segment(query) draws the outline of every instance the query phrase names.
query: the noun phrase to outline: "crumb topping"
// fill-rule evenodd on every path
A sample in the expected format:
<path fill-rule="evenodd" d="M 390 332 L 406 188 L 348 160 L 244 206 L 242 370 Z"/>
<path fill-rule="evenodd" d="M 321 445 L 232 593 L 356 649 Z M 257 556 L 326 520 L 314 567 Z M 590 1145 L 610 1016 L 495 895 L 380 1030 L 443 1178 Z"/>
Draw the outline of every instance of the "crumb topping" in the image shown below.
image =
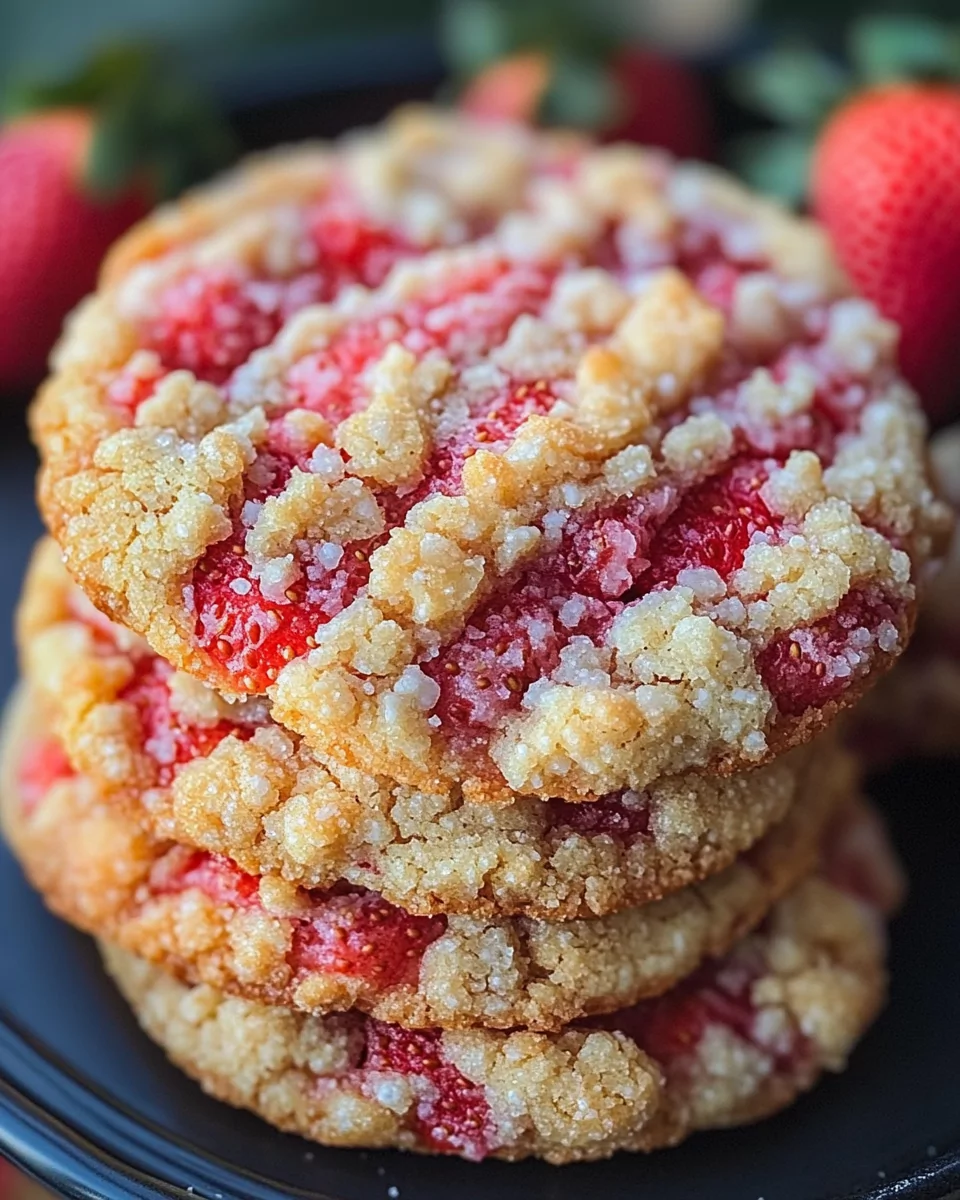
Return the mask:
<path fill-rule="evenodd" d="M 111 948 L 105 951 L 108 966 L 146 1029 L 181 1066 L 221 1099 L 259 1113 L 272 1123 L 331 1145 L 392 1146 L 470 1158 L 539 1156 L 557 1163 L 606 1157 L 618 1149 L 646 1150 L 675 1143 L 691 1131 L 755 1120 L 783 1107 L 827 1070 L 839 1070 L 883 1001 L 883 940 L 877 913 L 820 877 L 804 882 L 774 909 L 763 928 L 715 963 L 662 997 L 592 1023 L 551 1034 L 475 1030 L 414 1032 L 354 1014 L 319 1018 L 224 997 L 208 986 L 185 987 L 160 971 Z M 876 847 L 876 854 L 890 860 L 888 847 Z"/>
<path fill-rule="evenodd" d="M 511 789 L 576 799 L 650 784 L 662 773 L 753 765 L 812 733 L 898 656 L 913 620 L 916 575 L 945 522 L 924 471 L 922 416 L 895 368 L 895 330 L 866 303 L 847 295 L 818 231 L 712 172 L 627 147 L 599 148 L 420 111 L 318 158 L 314 195 L 305 200 L 306 160 L 272 163 L 187 205 L 161 253 L 144 231 L 116 256 L 99 295 L 76 317 L 33 419 L 45 460 L 41 502 L 76 576 L 100 604 L 178 665 L 232 695 L 270 694 L 277 718 L 343 767 L 366 766 L 409 786 L 440 789 L 465 779 L 472 799 L 495 799 Z M 503 191 L 490 192 L 477 175 L 489 170 Z"/>
<path fill-rule="evenodd" d="M 326 889 L 298 887 L 278 876 L 246 874 L 224 856 L 157 839 L 83 774 L 57 779 L 28 812 L 9 788 L 5 818 L 13 844 L 30 877 L 56 912 L 193 982 L 203 982 L 248 999 L 318 1013 L 357 1008 L 379 1019 L 417 1029 L 475 1027 L 556 1030 L 584 1016 L 612 1011 L 664 991 L 710 958 L 725 953 L 732 943 L 764 918 L 771 905 L 813 868 L 831 814 L 850 799 L 851 778 L 835 757 L 821 785 L 792 806 L 786 817 L 743 857 L 720 873 L 655 902 L 606 916 L 560 922 L 532 918 L 410 914 L 372 890 L 342 882 Z M 29 722 L 38 710 L 22 706 L 17 721 Z M 620 827 L 619 838 L 633 836 Z"/>
<path fill-rule="evenodd" d="M 230 858 L 248 875 L 273 874 L 309 888 L 329 888 L 341 881 L 380 892 L 391 902 L 418 914 L 446 911 L 485 917 L 518 913 L 553 919 L 598 916 L 661 896 L 726 867 L 796 803 L 822 788 L 820 761 L 839 771 L 835 753 L 810 755 L 802 748 L 754 772 L 723 778 L 704 773 L 665 778 L 643 791 L 614 792 L 588 805 L 514 795 L 499 805 L 472 805 L 457 788 L 438 792 L 406 787 L 317 755 L 299 737 L 274 724 L 261 700 L 233 703 L 183 672 L 172 672 L 140 641 L 98 613 L 69 578 L 53 541 L 40 543 L 28 572 L 18 618 L 18 640 L 24 672 L 77 767 L 161 838 Z M 432 679 L 412 667 L 404 685 L 423 704 L 432 699 Z M 566 649 L 565 667 L 583 670 Z"/>

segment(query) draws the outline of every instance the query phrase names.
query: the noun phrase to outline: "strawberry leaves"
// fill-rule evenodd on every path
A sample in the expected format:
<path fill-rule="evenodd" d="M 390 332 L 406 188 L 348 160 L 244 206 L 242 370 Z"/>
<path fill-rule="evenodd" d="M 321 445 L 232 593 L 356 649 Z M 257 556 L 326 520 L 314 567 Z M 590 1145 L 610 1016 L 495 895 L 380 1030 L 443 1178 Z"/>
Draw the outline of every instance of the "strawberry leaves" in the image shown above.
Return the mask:
<path fill-rule="evenodd" d="M 70 78 L 54 82 L 22 82 L 9 90 L 2 107 L 5 117 L 21 117 L 37 111 L 69 108 L 91 111 L 95 128 L 81 178 L 87 191 L 100 200 L 112 200 L 137 186 L 155 199 L 167 199 L 229 161 L 236 150 L 229 128 L 208 100 L 191 83 L 177 75 L 160 49 L 140 43 L 110 47 L 99 53 Z"/>
<path fill-rule="evenodd" d="M 880 15 L 862 18 L 850 25 L 844 58 L 829 55 L 811 45 L 796 42 L 774 48 L 734 67 L 729 76 L 730 89 L 741 104 L 768 119 L 778 128 L 751 133 L 732 140 L 729 146 L 730 165 L 753 185 L 792 203 L 800 203 L 807 193 L 811 156 L 819 131 L 832 112 L 860 90 L 906 81 L 945 82 L 960 80 L 960 27 L 949 27 L 928 17 Z"/>

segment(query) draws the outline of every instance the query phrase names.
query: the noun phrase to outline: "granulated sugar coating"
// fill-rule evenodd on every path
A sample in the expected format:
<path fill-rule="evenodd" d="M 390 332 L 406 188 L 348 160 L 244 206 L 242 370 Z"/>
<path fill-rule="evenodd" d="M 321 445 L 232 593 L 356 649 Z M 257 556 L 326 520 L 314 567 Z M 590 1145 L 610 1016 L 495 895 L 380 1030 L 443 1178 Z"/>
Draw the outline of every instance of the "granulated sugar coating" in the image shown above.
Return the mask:
<path fill-rule="evenodd" d="M 258 1113 L 271 1123 L 328 1145 L 402 1148 L 479 1159 L 537 1156 L 558 1163 L 607 1157 L 619 1149 L 648 1150 L 675 1143 L 695 1130 L 750 1122 L 786 1106 L 825 1070 L 839 1070 L 882 1003 L 885 983 L 882 917 L 900 897 L 899 870 L 869 811 L 854 808 L 841 837 L 870 845 L 870 899 L 829 866 L 781 900 L 758 932 L 663 996 L 560 1032 L 410 1031 L 353 1013 L 329 1017 L 307 1016 L 225 997 L 206 986 L 187 988 L 155 968 L 110 948 L 106 963 L 150 1036 L 213 1095 Z"/>
<path fill-rule="evenodd" d="M 755 771 L 721 779 L 705 771 L 660 779 L 643 791 L 621 790 L 587 805 L 515 795 L 500 805 L 471 805 L 457 788 L 429 793 L 340 766 L 273 722 L 263 698 L 231 704 L 213 690 L 162 662 L 142 641 L 100 615 L 68 576 L 54 542 L 40 543 L 27 574 L 17 622 L 19 651 L 27 684 L 42 700 L 51 730 L 63 740 L 70 762 L 157 837 L 228 858 L 250 875 L 273 874 L 308 888 L 329 888 L 345 882 L 377 892 L 396 905 L 416 914 L 452 913 L 487 917 L 519 914 L 550 919 L 598 916 L 660 897 L 723 869 L 807 796 L 820 793 L 828 772 L 845 774 L 837 754 L 800 747 Z M 37 786 L 53 770 L 37 764 Z"/>
<path fill-rule="evenodd" d="M 33 414 L 43 458 L 41 503 L 73 574 L 100 609 L 132 628 L 179 668 L 230 696 L 269 696 L 274 718 L 330 761 L 415 788 L 498 801 L 518 793 L 589 800 L 696 768 L 735 772 L 808 738 L 897 658 L 913 622 L 916 578 L 946 520 L 925 476 L 922 416 L 895 366 L 895 329 L 846 291 L 818 229 L 745 192 L 722 175 L 627 146 L 596 148 L 569 137 L 484 125 L 418 109 L 338 148 L 277 155 L 147 222 L 114 252 L 97 295 L 76 315 Z"/>
<path fill-rule="evenodd" d="M 157 839 L 84 774 L 47 772 L 47 789 L 38 797 L 35 753 L 25 733 L 43 722 L 44 712 L 28 693 L 14 706 L 4 759 L 3 820 L 8 837 L 27 874 L 53 910 L 80 927 L 154 962 L 190 983 L 206 983 L 243 998 L 315 1013 L 355 1009 L 411 1029 L 465 1028 L 557 1030 L 579 1018 L 610 1011 L 663 992 L 760 923 L 772 905 L 816 866 L 825 832 L 853 795 L 854 779 L 835 750 L 823 747 L 824 775 L 799 798 L 782 821 L 726 870 L 653 903 L 606 916 L 560 922 L 521 917 L 479 919 L 473 916 L 411 914 L 372 890 L 343 880 L 328 888 L 298 888 L 277 875 L 251 875 L 222 855 Z"/>

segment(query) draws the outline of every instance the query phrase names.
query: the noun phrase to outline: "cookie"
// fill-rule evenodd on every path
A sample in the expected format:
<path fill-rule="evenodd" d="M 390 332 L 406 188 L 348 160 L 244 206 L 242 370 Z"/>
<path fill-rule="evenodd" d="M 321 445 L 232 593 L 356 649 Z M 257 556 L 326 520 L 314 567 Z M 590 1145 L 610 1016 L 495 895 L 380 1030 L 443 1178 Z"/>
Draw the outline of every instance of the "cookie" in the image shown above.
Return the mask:
<path fill-rule="evenodd" d="M 86 777 L 72 773 L 56 743 L 31 731 L 45 727 L 43 712 L 27 698 L 18 704 L 6 756 L 3 810 L 9 838 L 30 879 L 53 910 L 80 927 L 161 965 L 190 982 L 201 982 L 260 1002 L 320 1013 L 355 1008 L 408 1027 L 558 1028 L 585 1015 L 610 1011 L 666 990 L 708 957 L 720 954 L 764 917 L 771 905 L 814 866 L 837 811 L 856 791 L 849 758 L 825 750 L 822 783 L 777 826 L 725 871 L 648 905 L 607 916 L 558 923 L 523 917 L 491 919 L 407 913 L 371 890 L 345 884 L 324 890 L 299 889 L 276 876 L 248 876 L 222 857 L 152 838 Z"/>
<path fill-rule="evenodd" d="M 943 565 L 925 590 L 916 635 L 896 667 L 850 716 L 852 743 L 873 765 L 881 765 L 893 758 L 910 754 L 960 755 L 960 613 L 956 604 L 960 591 L 960 523 L 955 528 Z M 960 515 L 960 425 L 942 431 L 933 438 L 930 447 L 934 472 L 941 491 L 956 513 Z"/>
<path fill-rule="evenodd" d="M 275 719 L 342 764 L 433 792 L 460 783 L 469 799 L 498 799 L 510 791 L 571 799 L 598 796 L 694 768 L 740 771 L 812 736 L 892 662 L 905 644 L 915 608 L 915 579 L 943 522 L 925 475 L 922 415 L 895 367 L 896 329 L 846 291 L 819 231 L 713 172 L 630 147 L 568 143 L 562 163 L 531 134 L 503 131 L 504 155 L 522 145 L 510 193 L 482 174 L 495 129 L 479 134 L 465 119 L 424 114 L 365 138 L 366 166 L 390 190 L 398 159 L 414 179 L 459 178 L 466 208 L 474 185 L 488 201 L 488 220 L 400 257 L 377 286 L 335 283 L 293 314 L 271 300 L 274 325 L 253 335 L 224 301 L 239 347 L 213 372 L 203 355 L 221 301 L 178 302 L 172 352 L 140 315 L 159 281 L 246 259 L 251 225 L 259 263 L 297 276 L 302 255 L 323 267 L 323 252 L 291 236 L 281 198 L 295 169 L 283 156 L 220 189 L 232 197 L 202 229 L 166 238 L 149 223 L 107 269 L 99 292 L 74 319 L 32 416 L 43 459 L 40 503 L 73 573 L 99 608 L 135 630 L 173 664 L 229 695 L 270 695 Z M 159 224 L 181 230 L 211 203 L 202 194 Z M 350 177 L 350 150 L 331 150 L 334 172 Z"/>
<path fill-rule="evenodd" d="M 852 820 L 850 841 L 864 845 L 855 828 L 865 822 L 870 855 L 832 864 L 837 875 L 809 878 L 779 903 L 759 931 L 665 995 L 590 1024 L 548 1034 L 519 1031 L 410 1031 L 355 1013 L 320 1018 L 225 997 L 208 986 L 186 987 L 160 970 L 113 948 L 104 948 L 107 965 L 148 1035 L 213 1096 L 254 1112 L 281 1129 L 333 1146 L 393 1147 L 471 1159 L 540 1157 L 556 1163 L 603 1158 L 621 1149 L 644 1150 L 675 1144 L 695 1130 L 749 1123 L 783 1108 L 827 1071 L 838 1071 L 882 1004 L 885 988 L 882 911 L 899 896 L 899 873 L 888 847 L 875 836 L 875 818 L 862 809 Z"/>
<path fill-rule="evenodd" d="M 142 640 L 103 618 L 69 579 L 53 541 L 40 543 L 28 572 L 17 623 L 24 673 L 75 767 L 135 816 L 155 837 L 226 856 L 248 874 L 278 874 L 294 884 L 320 889 L 342 882 L 376 890 L 388 901 L 416 914 L 447 913 L 486 917 L 519 914 L 550 919 L 598 916 L 654 899 L 725 868 L 820 782 L 808 748 L 799 748 L 761 768 L 726 779 L 699 772 L 660 780 L 641 793 L 620 792 L 588 805 L 519 797 L 498 805 L 468 803 L 455 787 L 438 794 L 392 784 L 323 758 L 272 721 L 265 701 L 229 704 L 204 685 L 167 667 Z"/>

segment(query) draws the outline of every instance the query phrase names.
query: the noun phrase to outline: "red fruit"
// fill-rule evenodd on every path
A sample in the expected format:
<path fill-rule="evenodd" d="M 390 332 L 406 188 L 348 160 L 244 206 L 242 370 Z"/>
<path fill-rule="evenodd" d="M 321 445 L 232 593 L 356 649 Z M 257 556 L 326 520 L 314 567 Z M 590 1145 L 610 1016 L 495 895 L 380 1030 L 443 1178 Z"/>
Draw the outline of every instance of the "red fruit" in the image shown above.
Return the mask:
<path fill-rule="evenodd" d="M 44 372 L 46 359 L 67 311 L 92 289 L 101 258 L 115 238 L 146 211 L 145 197 L 133 192 L 111 202 L 101 202 L 84 192 L 82 175 L 93 132 L 91 115 L 81 110 L 56 110 L 19 120 L 0 130 L 0 386 L 10 386 L 32 382 Z"/>
<path fill-rule="evenodd" d="M 558 799 L 548 801 L 549 818 L 551 827 L 577 833 L 587 837 L 605 835 L 625 844 L 631 844 L 650 834 L 650 815 L 648 797 L 644 794 L 631 792 L 611 794 L 593 802 L 568 803 Z"/>
<path fill-rule="evenodd" d="M 682 1075 L 685 1061 L 694 1053 L 709 1027 L 721 1027 L 770 1056 L 777 1071 L 788 1074 L 801 1070 L 810 1046 L 799 1027 L 792 1026 L 772 1042 L 761 1037 L 756 1023 L 757 1009 L 753 1001 L 752 990 L 762 966 L 748 950 L 735 952 L 724 959 L 707 963 L 691 976 L 663 995 L 590 1022 L 603 1028 L 621 1031 L 654 1058 L 668 1074 Z"/>
<path fill-rule="evenodd" d="M 26 814 L 32 812 L 53 784 L 59 780 L 71 777 L 74 773 L 59 741 L 52 738 L 43 738 L 27 742 L 22 751 L 19 764 L 18 783 L 21 805 Z"/>
<path fill-rule="evenodd" d="M 217 904 L 243 908 L 253 907 L 259 903 L 259 881 L 257 877 L 245 873 L 225 857 L 179 845 L 174 847 L 155 863 L 150 875 L 150 889 L 156 895 L 174 894 L 190 889 L 197 889 Z"/>
<path fill-rule="evenodd" d="M 932 416 L 942 416 L 960 393 L 960 89 L 906 84 L 868 92 L 841 108 L 829 122 L 819 144 L 814 164 L 812 193 L 815 210 L 830 232 L 841 263 L 861 292 L 901 328 L 900 360 L 904 372 L 917 389 Z"/>
<path fill-rule="evenodd" d="M 876 644 L 881 626 L 888 625 L 894 633 L 898 623 L 898 612 L 881 596 L 854 590 L 847 594 L 835 612 L 808 627 L 794 630 L 777 638 L 758 655 L 757 661 L 761 676 L 784 714 L 798 716 L 810 708 L 819 708 L 842 693 L 869 668 L 876 654 Z"/>
<path fill-rule="evenodd" d="M 131 681 L 118 697 L 134 705 L 140 718 L 144 749 L 157 763 L 157 781 L 162 785 L 170 784 L 177 767 L 198 757 L 205 757 L 230 733 L 244 740 L 252 735 L 251 727 L 224 720 L 208 725 L 186 724 L 172 708 L 169 684 L 172 669 L 162 658 L 150 656 L 141 660 Z"/>
<path fill-rule="evenodd" d="M 272 340 L 283 321 L 283 285 L 263 282 L 248 283 L 226 268 L 204 272 L 193 272 L 166 289 L 161 298 L 161 311 L 144 332 L 145 344 L 157 352 L 164 367 L 170 370 L 183 368 L 212 383 L 220 384 L 257 349 Z"/>
<path fill-rule="evenodd" d="M 713 569 L 725 580 L 743 564 L 744 554 L 757 532 L 775 532 L 779 523 L 769 512 L 758 491 L 768 477 L 765 465 L 760 460 L 744 459 L 723 474 L 709 479 L 688 493 L 658 534 L 649 551 L 650 568 L 640 581 L 643 593 L 659 586 L 673 586 L 682 570 L 702 568 Z"/>
<path fill-rule="evenodd" d="M 446 919 L 442 916 L 413 916 L 384 900 L 379 894 L 361 889 L 338 893 L 315 893 L 312 911 L 296 928 L 290 953 L 291 965 L 301 970 L 317 970 L 363 979 L 381 989 L 416 983 L 423 953 L 446 929 Z"/>
<path fill-rule="evenodd" d="M 469 1080 L 443 1056 L 441 1033 L 433 1030 L 414 1032 L 371 1019 L 366 1026 L 367 1040 L 363 1068 L 372 1072 L 393 1072 L 422 1081 L 425 1086 L 416 1111 L 415 1130 L 435 1152 L 456 1154 L 477 1161 L 483 1158 L 494 1145 L 496 1131 L 483 1088 Z"/>
<path fill-rule="evenodd" d="M 472 115 L 483 119 L 525 122 L 533 122 L 549 82 L 551 69 L 549 59 L 543 53 L 529 53 L 509 57 L 492 63 L 473 78 L 460 99 L 461 108 Z"/>
<path fill-rule="evenodd" d="M 681 158 L 707 158 L 711 153 L 713 140 L 711 110 L 708 98 L 699 77 L 681 62 L 641 48 L 631 48 L 620 53 L 610 66 L 625 101 L 626 110 L 620 123 L 606 133 L 607 137 L 663 147 Z"/>

